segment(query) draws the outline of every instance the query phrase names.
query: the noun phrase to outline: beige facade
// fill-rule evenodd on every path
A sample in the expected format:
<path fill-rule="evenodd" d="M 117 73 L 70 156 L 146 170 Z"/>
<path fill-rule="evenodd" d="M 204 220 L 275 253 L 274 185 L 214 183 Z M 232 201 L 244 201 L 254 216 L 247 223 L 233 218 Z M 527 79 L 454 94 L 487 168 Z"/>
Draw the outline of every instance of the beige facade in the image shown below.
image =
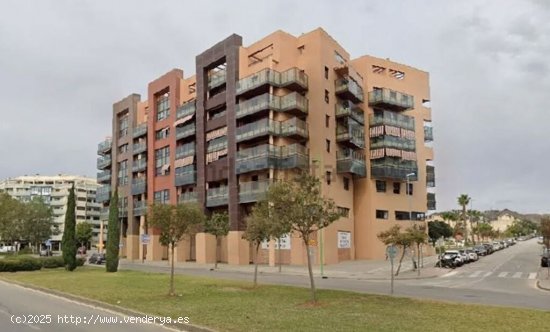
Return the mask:
<path fill-rule="evenodd" d="M 354 58 L 321 28 L 297 37 L 279 30 L 248 46 L 242 46 L 240 37 L 234 34 L 197 57 L 197 75 L 185 77 L 182 70 L 173 70 L 148 84 L 148 101 L 141 101 L 138 95 L 132 95 L 122 107 L 118 103 L 114 106 L 112 147 L 103 151 L 103 158 L 110 156 L 118 162 L 104 167 L 121 178 L 118 165 L 128 159 L 134 166 L 140 155 L 146 160 L 146 170 L 132 169 L 127 171 L 131 180 L 126 189 L 114 177 L 107 182 L 119 186 L 119 193 L 128 198 L 128 215 L 121 216 L 125 232 L 123 254 L 131 259 L 168 259 L 168 252 L 158 245 L 158 233 L 144 228 L 146 216 L 134 214 L 136 205 L 145 206 L 154 200 L 164 200 L 168 203 L 195 201 L 204 206 L 207 213 L 219 210 L 229 210 L 232 231 L 221 242 L 221 261 L 231 264 L 248 264 L 253 258 L 251 247 L 242 237 L 245 227 L 244 218 L 272 180 L 289 178 L 300 169 L 308 168 L 322 179 L 323 195 L 333 199 L 346 215 L 318 233 L 310 244 L 315 263 L 332 264 L 347 260 L 384 258 L 385 247 L 375 235 L 397 223 L 405 228 L 416 222 L 422 222 L 428 208 L 435 209 L 434 176 L 429 85 L 429 77 L 426 72 L 386 60 L 368 56 Z M 280 259 L 285 264 L 304 264 L 307 258 L 305 246 L 295 233 L 284 238 L 280 247 L 276 241 L 263 244 L 259 259 L 272 265 Z M 201 233 L 183 241 L 176 253 L 178 261 L 193 260 L 203 263 L 214 262 L 216 243 L 211 235 Z M 131 156 L 113 153 L 125 144 L 137 145 L 140 137 L 146 140 L 146 149 Z M 129 130 L 124 139 L 120 137 L 121 115 L 128 116 Z M 153 240 L 146 247 L 139 244 L 139 236 L 147 231 Z M 147 189 L 137 191 L 131 186 L 138 179 L 143 179 Z M 160 158 L 161 150 L 170 152 L 165 164 Z M 406 195 L 407 179 L 412 185 L 412 195 Z M 164 119 L 165 100 L 171 113 Z M 147 129 L 145 134 L 137 132 L 141 125 Z M 169 128 L 167 136 L 161 132 Z"/>

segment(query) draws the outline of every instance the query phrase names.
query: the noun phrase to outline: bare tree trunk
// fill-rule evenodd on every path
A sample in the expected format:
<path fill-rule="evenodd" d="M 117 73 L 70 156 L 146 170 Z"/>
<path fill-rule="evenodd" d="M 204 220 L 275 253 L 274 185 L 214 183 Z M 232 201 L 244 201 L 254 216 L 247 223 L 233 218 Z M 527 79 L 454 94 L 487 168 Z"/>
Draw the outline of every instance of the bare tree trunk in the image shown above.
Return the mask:
<path fill-rule="evenodd" d="M 170 289 L 169 294 L 170 296 L 174 296 L 175 295 L 174 284 L 174 248 L 174 243 L 173 242 L 171 245 L 171 265 L 170 284 Z"/>
<path fill-rule="evenodd" d="M 217 268 L 219 257 L 219 239 L 217 235 L 216 234 L 215 240 L 216 238 L 216 245 L 215 260 L 215 264 L 214 269 L 218 269 Z"/>
<path fill-rule="evenodd" d="M 259 241 L 256 245 L 255 252 L 254 263 L 255 261 L 254 278 L 254 287 L 258 286 L 257 285 L 257 281 L 258 263 L 258 257 L 259 247 L 261 243 Z"/>
<path fill-rule="evenodd" d="M 404 246 L 403 245 L 402 250 L 401 256 L 400 258 L 397 269 L 395 273 L 395 276 L 399 276 L 397 275 L 399 274 L 403 259 L 404 259 L 406 247 Z"/>
<path fill-rule="evenodd" d="M 282 271 L 282 267 L 281 250 L 281 245 L 280 238 L 278 238 L 278 261 L 279 259 L 278 266 L 278 270 L 280 274 Z"/>
<path fill-rule="evenodd" d="M 417 243 L 417 263 L 418 261 L 417 266 L 417 275 L 420 276 L 420 243 Z"/>
<path fill-rule="evenodd" d="M 315 286 L 313 276 L 311 260 L 310 249 L 308 244 L 309 240 L 308 242 L 304 237 L 304 242 L 306 247 L 307 255 L 308 269 L 310 280 L 312 299 L 312 300 L 315 304 L 317 301 Z"/>

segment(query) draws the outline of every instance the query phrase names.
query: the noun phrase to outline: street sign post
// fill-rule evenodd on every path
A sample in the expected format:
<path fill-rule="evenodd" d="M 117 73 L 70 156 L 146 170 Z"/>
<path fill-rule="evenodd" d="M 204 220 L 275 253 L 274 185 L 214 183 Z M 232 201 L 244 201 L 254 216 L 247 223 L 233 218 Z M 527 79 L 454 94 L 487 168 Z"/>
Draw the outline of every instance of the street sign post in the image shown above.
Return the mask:
<path fill-rule="evenodd" d="M 386 249 L 386 254 L 390 261 L 391 267 L 391 285 L 390 292 L 392 296 L 394 292 L 394 265 L 393 263 L 398 251 L 396 246 L 392 245 L 388 245 Z"/>
<path fill-rule="evenodd" d="M 141 236 L 141 240 L 142 244 L 149 244 L 150 238 L 151 237 L 147 234 L 142 234 Z"/>

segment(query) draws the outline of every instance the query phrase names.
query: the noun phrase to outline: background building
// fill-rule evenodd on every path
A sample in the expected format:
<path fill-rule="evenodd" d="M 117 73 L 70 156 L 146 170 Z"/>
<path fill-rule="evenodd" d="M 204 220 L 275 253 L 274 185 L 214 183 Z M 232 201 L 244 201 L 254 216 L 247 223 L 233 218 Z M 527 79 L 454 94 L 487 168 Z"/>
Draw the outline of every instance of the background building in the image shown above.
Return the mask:
<path fill-rule="evenodd" d="M 313 244 L 314 262 L 320 263 L 320 245 L 325 246 L 323 262 L 329 264 L 347 260 L 384 258 L 385 247 L 377 238 L 377 233 L 397 224 L 407 227 L 413 222 L 423 222 L 426 211 L 435 209 L 434 176 L 429 80 L 428 73 L 384 59 L 367 56 L 352 59 L 346 50 L 320 28 L 297 37 L 279 30 L 245 48 L 239 35 L 232 35 L 197 56 L 195 74 L 185 77 L 182 70 L 175 69 L 149 83 L 146 102 L 134 93 L 113 105 L 112 138 L 99 144 L 98 180 L 105 185 L 98 190 L 98 200 L 107 207 L 109 196 L 115 186 L 119 188 L 123 244 L 122 255 L 132 259 L 160 260 L 168 258 L 167 250 L 159 246 L 157 233 L 147 227 L 145 213 L 147 205 L 153 201 L 172 204 L 197 201 L 208 213 L 223 209 L 229 212 L 231 228 L 229 235 L 222 242 L 221 261 L 233 264 L 248 264 L 252 258 L 250 244 L 241 238 L 246 227 L 244 218 L 273 181 L 290 177 L 301 169 L 309 168 L 323 180 L 323 193 L 334 200 L 345 216 L 318 234 Z M 177 261 L 194 260 L 202 263 L 213 262 L 215 255 L 214 238 L 202 232 L 178 245 L 176 255 Z M 284 250 L 281 256 L 284 264 L 302 264 L 307 260 L 301 239 L 292 234 L 285 238 L 280 249 L 266 243 L 262 250 L 262 261 L 274 264 L 279 257 L 275 250 Z M 152 235 L 150 244 L 142 245 L 139 236 L 146 233 Z"/>
<path fill-rule="evenodd" d="M 93 228 L 93 237 L 91 241 L 92 245 L 98 244 L 99 227 L 100 205 L 95 200 L 97 188 L 99 187 L 95 179 L 84 177 L 67 175 L 47 176 L 35 175 L 37 176 L 23 176 L 0 181 L 0 191 L 4 191 L 20 201 L 26 202 L 30 201 L 35 197 L 41 197 L 45 203 L 51 206 L 56 230 L 60 232 L 56 235 L 51 236 L 52 250 L 60 250 L 60 244 L 63 233 L 67 202 L 70 188 L 75 184 L 76 208 L 76 219 L 77 223 L 85 221 L 92 224 Z"/>

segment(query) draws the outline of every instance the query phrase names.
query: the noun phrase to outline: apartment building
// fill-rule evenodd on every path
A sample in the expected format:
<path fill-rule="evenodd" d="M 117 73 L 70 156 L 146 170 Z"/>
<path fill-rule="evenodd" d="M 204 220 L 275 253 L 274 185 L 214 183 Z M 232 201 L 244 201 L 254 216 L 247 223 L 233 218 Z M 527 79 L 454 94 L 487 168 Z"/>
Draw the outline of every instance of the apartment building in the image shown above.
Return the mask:
<path fill-rule="evenodd" d="M 111 138 L 99 144 L 98 179 L 104 186 L 98 190 L 98 200 L 107 208 L 114 187 L 118 187 L 120 199 L 122 231 L 122 255 L 130 259 L 162 260 L 168 258 L 168 251 L 159 245 L 157 230 L 147 227 L 146 208 L 152 201 L 170 204 L 197 202 L 209 213 L 222 210 L 229 212 L 231 226 L 229 235 L 221 241 L 221 261 L 231 264 L 249 264 L 253 258 L 251 247 L 241 236 L 246 228 L 245 217 L 273 181 L 292 178 L 300 170 L 308 169 L 321 178 L 323 194 L 334 199 L 344 216 L 317 234 L 311 244 L 315 263 L 331 264 L 347 260 L 384 258 L 385 247 L 377 238 L 377 233 L 397 224 L 407 227 L 416 222 L 423 222 L 426 211 L 435 209 L 434 176 L 429 80 L 429 73 L 390 60 L 367 56 L 354 58 L 321 28 L 297 37 L 282 31 L 277 31 L 248 46 L 243 46 L 241 37 L 234 34 L 196 56 L 195 72 L 186 76 L 182 70 L 175 69 L 148 83 L 147 100 L 134 93 L 114 104 Z M 275 264 L 280 256 L 283 264 L 305 264 L 307 251 L 296 234 L 288 234 L 278 243 L 271 241 L 262 246 L 260 259 L 265 263 Z M 177 246 L 175 260 L 211 263 L 215 258 L 216 243 L 213 236 L 201 232 Z M 149 241 L 141 242 L 142 234 L 148 234 Z"/>
<path fill-rule="evenodd" d="M 60 250 L 60 243 L 62 238 L 69 191 L 74 184 L 75 188 L 76 206 L 76 223 L 87 222 L 93 225 L 93 236 L 91 242 L 93 246 L 99 244 L 100 222 L 100 211 L 101 205 L 96 202 L 96 192 L 99 186 L 94 178 L 68 175 L 46 176 L 34 175 L 36 176 L 21 176 L 0 181 L 0 191 L 4 191 L 20 201 L 28 202 L 38 196 L 53 209 L 54 227 L 57 234 L 52 236 L 50 240 L 53 250 Z"/>

